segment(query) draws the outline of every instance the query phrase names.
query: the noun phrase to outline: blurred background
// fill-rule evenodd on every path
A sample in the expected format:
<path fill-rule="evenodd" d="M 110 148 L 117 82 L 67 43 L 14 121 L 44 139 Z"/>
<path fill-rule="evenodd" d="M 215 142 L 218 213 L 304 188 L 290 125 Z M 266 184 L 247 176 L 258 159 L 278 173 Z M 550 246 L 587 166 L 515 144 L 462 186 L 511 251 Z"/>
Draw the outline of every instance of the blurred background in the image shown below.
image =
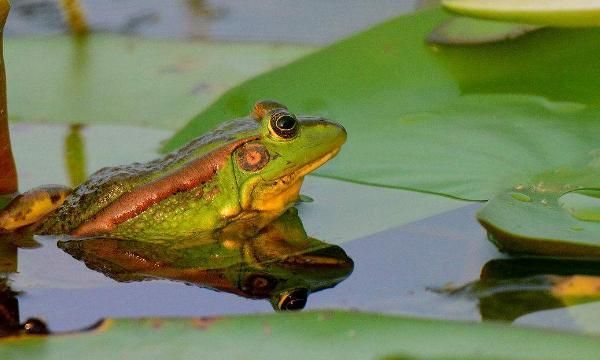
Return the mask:
<path fill-rule="evenodd" d="M 371 1 L 355 0 L 212 0 L 80 0 L 91 31 L 127 33 L 160 38 L 193 38 L 218 41 L 254 41 L 311 44 L 326 44 L 399 14 L 434 5 L 439 0 L 377 0 Z M 12 7 L 5 31 L 6 36 L 57 33 L 66 32 L 68 27 L 64 19 L 60 0 L 11 0 Z"/>

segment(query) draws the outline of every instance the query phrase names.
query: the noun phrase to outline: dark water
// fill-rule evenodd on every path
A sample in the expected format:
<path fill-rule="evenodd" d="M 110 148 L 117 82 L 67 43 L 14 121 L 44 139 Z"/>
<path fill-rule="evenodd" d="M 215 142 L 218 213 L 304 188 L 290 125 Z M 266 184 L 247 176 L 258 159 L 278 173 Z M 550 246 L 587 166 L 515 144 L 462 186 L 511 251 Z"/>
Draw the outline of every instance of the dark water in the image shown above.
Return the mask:
<path fill-rule="evenodd" d="M 355 263 L 354 273 L 334 288 L 311 294 L 306 309 L 340 308 L 456 319 L 479 319 L 478 310 L 473 302 L 451 299 L 427 289 L 442 287 L 448 283 L 460 284 L 478 278 L 481 267 L 490 259 L 499 256 L 492 245 L 482 240 L 483 234 L 471 217 L 478 206 L 469 206 L 405 226 L 346 243 L 342 247 Z M 105 317 L 192 316 L 200 316 L 274 311 L 267 300 L 251 300 L 231 294 L 163 280 L 128 283 L 119 283 L 89 269 L 56 247 L 55 239 L 48 237 L 39 240 L 45 245 L 40 249 L 19 249 L 19 274 L 14 277 L 14 287 L 19 289 L 20 285 L 27 289 L 19 299 L 20 318 L 39 317 L 45 319 L 53 330 L 67 330 L 85 327 Z"/>

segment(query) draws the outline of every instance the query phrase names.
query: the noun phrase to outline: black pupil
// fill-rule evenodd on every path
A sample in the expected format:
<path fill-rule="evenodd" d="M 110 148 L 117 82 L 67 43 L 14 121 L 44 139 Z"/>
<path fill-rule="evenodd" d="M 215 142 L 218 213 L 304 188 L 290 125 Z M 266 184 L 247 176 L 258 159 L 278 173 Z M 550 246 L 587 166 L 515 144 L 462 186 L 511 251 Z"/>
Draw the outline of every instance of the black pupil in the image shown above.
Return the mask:
<path fill-rule="evenodd" d="M 286 295 L 283 300 L 280 304 L 280 310 L 288 311 L 292 310 L 300 310 L 304 308 L 307 302 L 308 296 L 308 289 L 297 289 Z"/>
<path fill-rule="evenodd" d="M 295 127 L 296 123 L 296 119 L 291 116 L 287 115 L 284 115 L 277 120 L 276 124 L 277 128 L 281 129 L 282 130 L 291 130 Z"/>

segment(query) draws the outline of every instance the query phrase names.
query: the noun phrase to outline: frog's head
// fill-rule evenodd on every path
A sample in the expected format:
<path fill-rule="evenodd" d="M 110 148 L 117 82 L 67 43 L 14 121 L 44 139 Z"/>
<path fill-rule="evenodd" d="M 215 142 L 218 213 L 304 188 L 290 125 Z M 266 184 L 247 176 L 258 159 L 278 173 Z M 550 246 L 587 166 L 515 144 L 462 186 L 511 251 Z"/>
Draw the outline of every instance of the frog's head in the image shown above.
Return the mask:
<path fill-rule="evenodd" d="M 246 210 L 281 212 L 291 204 L 298 200 L 299 192 L 304 176 L 322 165 L 337 154 L 346 139 L 346 131 L 341 125 L 323 118 L 302 116 L 296 116 L 288 111 L 286 107 L 273 101 L 263 101 L 256 104 L 251 115 L 253 119 L 260 123 L 258 139 L 247 143 L 236 149 L 233 156 L 236 178 L 240 193 L 240 205 Z"/>

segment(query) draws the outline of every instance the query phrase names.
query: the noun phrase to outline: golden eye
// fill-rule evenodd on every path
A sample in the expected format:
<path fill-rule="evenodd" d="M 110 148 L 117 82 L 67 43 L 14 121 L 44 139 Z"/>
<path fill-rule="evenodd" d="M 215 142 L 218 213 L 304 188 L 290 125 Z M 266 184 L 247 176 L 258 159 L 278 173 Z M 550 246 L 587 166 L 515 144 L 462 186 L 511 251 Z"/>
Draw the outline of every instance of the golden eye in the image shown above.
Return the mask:
<path fill-rule="evenodd" d="M 282 109 L 280 109 L 270 114 L 270 127 L 275 134 L 279 137 L 285 139 L 289 139 L 294 137 L 297 135 L 299 126 L 298 121 L 294 115 Z"/>

